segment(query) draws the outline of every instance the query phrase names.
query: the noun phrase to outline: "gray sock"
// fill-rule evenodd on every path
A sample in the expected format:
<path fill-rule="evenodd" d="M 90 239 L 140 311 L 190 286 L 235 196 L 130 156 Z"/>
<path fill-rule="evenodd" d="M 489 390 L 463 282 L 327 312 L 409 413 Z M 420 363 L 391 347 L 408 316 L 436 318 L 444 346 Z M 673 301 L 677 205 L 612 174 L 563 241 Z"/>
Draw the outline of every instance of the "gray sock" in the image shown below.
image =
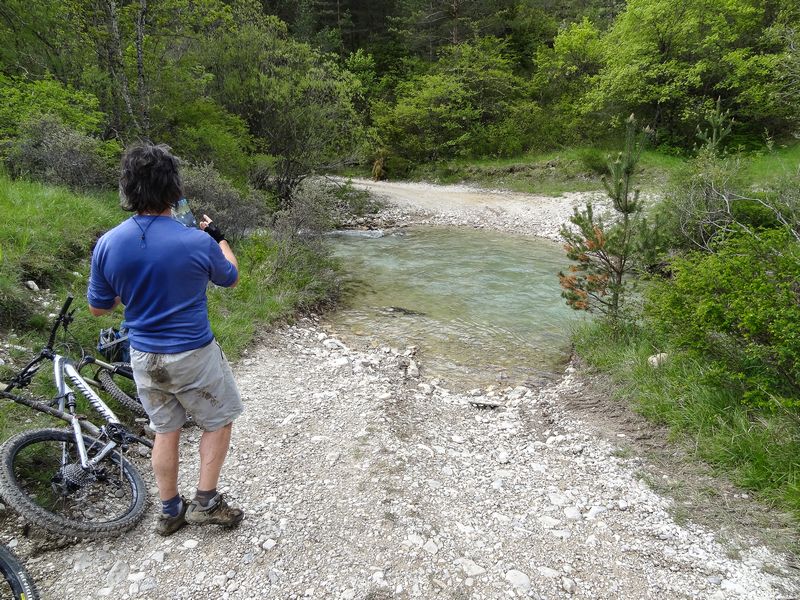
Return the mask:
<path fill-rule="evenodd" d="M 197 490 L 194 499 L 200 506 L 202 508 L 207 508 L 210 502 L 217 496 L 217 491 L 215 487 L 214 489 L 210 490 Z"/>

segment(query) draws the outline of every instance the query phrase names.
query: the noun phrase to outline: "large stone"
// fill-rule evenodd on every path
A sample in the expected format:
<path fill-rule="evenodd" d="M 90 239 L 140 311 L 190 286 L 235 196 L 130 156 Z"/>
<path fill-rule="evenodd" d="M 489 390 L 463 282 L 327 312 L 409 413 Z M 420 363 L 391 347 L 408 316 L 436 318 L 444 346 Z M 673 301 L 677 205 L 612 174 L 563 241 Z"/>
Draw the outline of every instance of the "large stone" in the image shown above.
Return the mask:
<path fill-rule="evenodd" d="M 560 572 L 554 569 L 544 566 L 539 566 L 538 569 L 539 574 L 544 577 L 550 579 L 554 579 L 560 576 Z"/>
<path fill-rule="evenodd" d="M 515 569 L 512 569 L 505 573 L 505 579 L 516 589 L 526 593 L 530 590 L 531 585 L 530 578 L 524 573 Z"/>
<path fill-rule="evenodd" d="M 109 586 L 113 587 L 126 580 L 130 571 L 130 566 L 126 562 L 117 560 L 109 571 L 106 577 L 106 581 Z"/>
<path fill-rule="evenodd" d="M 468 577 L 474 577 L 482 574 L 486 572 L 486 569 L 477 564 L 470 559 L 466 558 L 458 558 L 455 562 L 463 571 Z"/>

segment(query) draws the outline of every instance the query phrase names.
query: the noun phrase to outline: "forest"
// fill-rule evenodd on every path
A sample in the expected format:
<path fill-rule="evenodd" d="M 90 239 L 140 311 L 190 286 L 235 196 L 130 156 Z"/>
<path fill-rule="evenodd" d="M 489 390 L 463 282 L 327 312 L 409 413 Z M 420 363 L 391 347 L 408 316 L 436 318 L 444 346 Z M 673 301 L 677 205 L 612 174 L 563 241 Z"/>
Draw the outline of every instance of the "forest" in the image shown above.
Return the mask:
<path fill-rule="evenodd" d="M 80 182 L 86 185 L 108 181 L 107 166 L 128 142 L 145 138 L 167 143 L 190 165 L 209 165 L 243 191 L 252 186 L 281 204 L 307 175 L 347 165 L 380 163 L 380 176 L 402 177 L 416 164 L 443 159 L 516 156 L 530 151 L 618 140 L 631 112 L 654 132 L 652 144 L 667 153 L 686 154 L 696 144 L 695 132 L 719 101 L 737 125 L 726 143 L 732 148 L 755 148 L 788 138 L 797 124 L 797 98 L 800 91 L 800 47 L 797 4 L 789 0 L 637 0 L 626 3 L 616 0 L 497 0 L 492 2 L 399 0 L 386 2 L 165 0 L 153 1 L 72 0 L 63 2 L 5 0 L 0 6 L 0 145 L 13 174 L 69 168 L 37 155 L 35 145 L 65 143 L 84 160 Z"/>
<path fill-rule="evenodd" d="M 253 0 L 1 0 L 0 5 L 0 160 L 8 177 L 86 190 L 115 190 L 119 158 L 124 148 L 142 138 L 170 145 L 184 163 L 186 194 L 225 219 L 234 241 L 253 225 L 283 222 L 285 231 L 307 227 L 320 203 L 364 210 L 366 201 L 347 191 L 318 193 L 304 184 L 316 174 L 352 173 L 399 180 L 446 161 L 524 160 L 534 152 L 578 151 L 582 170 L 604 179 L 614 212 L 603 218 L 586 205 L 563 232 L 566 254 L 561 280 L 567 304 L 601 317 L 575 335 L 576 350 L 595 367 L 614 374 L 624 395 L 636 399 L 641 411 L 691 437 L 698 457 L 729 469 L 736 481 L 800 512 L 799 409 L 800 399 L 800 183 L 797 139 L 800 135 L 800 5 L 794 0 L 393 0 L 383 2 Z M 0 261 L 0 327 L 27 313 L 18 287 L 41 265 L 12 263 L 13 236 L 7 233 Z M 644 149 L 678 160 L 654 207 L 638 196 L 638 165 Z M 271 240 L 265 242 L 311 291 L 298 304 L 318 302 L 325 294 L 314 275 L 296 266 L 306 252 L 284 252 Z M 648 369 L 646 357 L 662 352 L 672 357 L 664 370 Z M 245 253 L 257 264 L 264 248 L 251 245 Z M 42 272 L 63 284 L 64 274 L 52 266 Z M 81 246 L 70 249 L 72 259 L 89 250 Z M 761 172 L 744 168 L 760 160 Z M 29 215 L 16 222 L 20 234 Z M 36 260 L 48 262 L 46 247 Z"/>

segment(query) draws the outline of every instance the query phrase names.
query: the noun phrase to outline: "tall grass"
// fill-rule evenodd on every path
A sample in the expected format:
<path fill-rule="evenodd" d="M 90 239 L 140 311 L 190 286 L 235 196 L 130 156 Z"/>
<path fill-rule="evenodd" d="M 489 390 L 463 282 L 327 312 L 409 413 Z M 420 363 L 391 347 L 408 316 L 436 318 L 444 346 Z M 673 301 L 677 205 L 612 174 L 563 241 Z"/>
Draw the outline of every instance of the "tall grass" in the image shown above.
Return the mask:
<path fill-rule="evenodd" d="M 650 355 L 664 349 L 660 342 L 643 330 L 633 328 L 626 332 L 615 330 L 602 322 L 585 322 L 576 332 L 574 339 L 576 351 L 592 365 L 611 375 L 618 385 L 620 396 L 631 403 L 644 415 L 669 427 L 676 438 L 683 440 L 686 448 L 698 458 L 726 473 L 736 484 L 753 491 L 800 516 L 800 422 L 795 414 L 761 411 L 744 406 L 735 387 L 722 385 L 708 366 L 701 361 L 670 349 L 668 362 L 658 368 L 651 367 L 647 360 Z"/>

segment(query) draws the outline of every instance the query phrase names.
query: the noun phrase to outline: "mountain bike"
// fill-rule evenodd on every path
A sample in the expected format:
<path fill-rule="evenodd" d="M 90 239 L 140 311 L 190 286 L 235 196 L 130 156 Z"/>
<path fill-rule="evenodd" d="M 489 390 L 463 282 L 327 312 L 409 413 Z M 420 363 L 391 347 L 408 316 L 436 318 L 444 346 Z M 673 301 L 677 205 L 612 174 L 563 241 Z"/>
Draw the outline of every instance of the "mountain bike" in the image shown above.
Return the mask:
<path fill-rule="evenodd" d="M 39 597 L 35 584 L 30 576 L 16 557 L 7 546 L 0 545 L 0 573 L 2 573 L 5 583 L 0 583 L 0 596 L 4 598 L 12 598 L 15 600 L 37 600 Z"/>
<path fill-rule="evenodd" d="M 53 349 L 59 327 L 66 328 L 73 319 L 74 311 L 68 312 L 74 297 L 68 296 L 51 330 L 47 344 L 0 392 L 0 396 L 63 420 L 71 426 L 67 429 L 48 428 L 22 432 L 7 440 L 0 448 L 0 494 L 8 505 L 32 523 L 58 534 L 78 537 L 101 538 L 116 535 L 134 527 L 143 516 L 146 503 L 146 487 L 136 468 L 123 454 L 134 442 L 152 448 L 152 443 L 128 430 L 78 372 L 76 365 Z M 47 403 L 11 392 L 28 386 L 44 361 L 52 361 L 56 393 L 51 402 Z M 106 423 L 98 428 L 77 412 L 77 396 L 71 384 Z"/>

